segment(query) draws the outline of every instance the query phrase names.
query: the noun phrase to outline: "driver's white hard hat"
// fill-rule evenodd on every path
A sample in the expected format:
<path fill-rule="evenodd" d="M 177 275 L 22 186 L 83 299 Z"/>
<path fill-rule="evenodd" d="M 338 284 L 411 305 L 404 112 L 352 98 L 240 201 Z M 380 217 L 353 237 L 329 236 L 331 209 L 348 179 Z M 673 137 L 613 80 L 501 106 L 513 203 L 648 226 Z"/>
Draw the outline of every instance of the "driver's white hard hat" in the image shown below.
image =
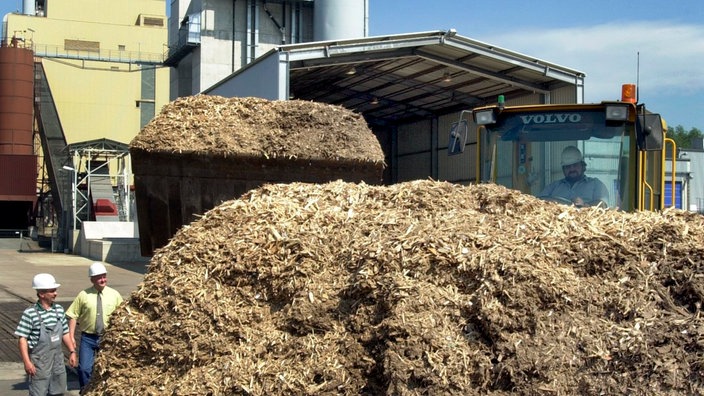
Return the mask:
<path fill-rule="evenodd" d="M 107 272 L 105 265 L 101 262 L 93 262 L 90 267 L 88 273 L 90 278 L 91 277 L 99 275 L 106 274 Z"/>
<path fill-rule="evenodd" d="M 36 290 L 42 290 L 55 289 L 60 286 L 52 275 L 47 273 L 41 273 L 34 276 L 32 283 L 32 288 Z"/>
<path fill-rule="evenodd" d="M 566 166 L 578 163 L 583 162 L 583 158 L 582 154 L 578 148 L 574 146 L 568 146 L 562 151 L 561 160 L 561 166 Z"/>

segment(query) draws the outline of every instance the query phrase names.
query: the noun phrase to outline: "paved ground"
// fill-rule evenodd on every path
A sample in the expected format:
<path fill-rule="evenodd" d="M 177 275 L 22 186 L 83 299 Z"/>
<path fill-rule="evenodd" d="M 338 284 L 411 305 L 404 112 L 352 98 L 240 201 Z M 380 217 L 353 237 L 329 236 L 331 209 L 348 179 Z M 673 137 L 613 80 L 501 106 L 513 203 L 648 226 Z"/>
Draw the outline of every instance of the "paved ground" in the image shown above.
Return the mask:
<path fill-rule="evenodd" d="M 90 286 L 87 272 L 92 260 L 71 254 L 54 253 L 38 247 L 36 243 L 28 239 L 10 238 L 0 238 L 0 395 L 27 395 L 27 389 L 23 366 L 17 348 L 17 339 L 13 333 L 22 311 L 36 300 L 36 295 L 31 286 L 32 277 L 37 273 L 50 272 L 61 286 L 58 290 L 57 302 L 67 308 L 79 291 Z M 126 299 L 141 281 L 146 270 L 146 263 L 108 263 L 108 284 L 120 292 Z M 66 395 L 78 395 L 78 384 L 75 371 L 67 366 L 69 377 L 69 391 Z"/>

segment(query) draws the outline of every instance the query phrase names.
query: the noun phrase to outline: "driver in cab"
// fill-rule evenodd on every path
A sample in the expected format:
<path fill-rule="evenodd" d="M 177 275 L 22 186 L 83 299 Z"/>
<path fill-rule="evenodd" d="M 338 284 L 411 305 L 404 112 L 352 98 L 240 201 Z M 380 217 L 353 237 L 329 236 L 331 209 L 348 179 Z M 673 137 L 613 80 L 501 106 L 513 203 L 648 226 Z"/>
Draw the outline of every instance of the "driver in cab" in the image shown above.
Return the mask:
<path fill-rule="evenodd" d="M 578 148 L 574 146 L 568 146 L 563 151 L 561 157 L 561 163 L 563 172 L 565 177 L 550 184 L 537 196 L 542 199 L 551 200 L 565 203 L 570 202 L 578 207 L 599 205 L 607 207 L 609 195 L 606 187 L 598 178 L 588 177 L 585 174 L 586 166 L 582 154 Z"/>

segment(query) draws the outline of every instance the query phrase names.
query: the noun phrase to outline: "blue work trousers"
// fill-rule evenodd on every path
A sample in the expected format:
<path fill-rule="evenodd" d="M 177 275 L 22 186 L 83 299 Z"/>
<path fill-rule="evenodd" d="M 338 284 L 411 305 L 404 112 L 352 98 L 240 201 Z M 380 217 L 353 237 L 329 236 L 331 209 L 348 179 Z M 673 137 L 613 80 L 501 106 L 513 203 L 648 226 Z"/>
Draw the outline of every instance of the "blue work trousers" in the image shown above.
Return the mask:
<path fill-rule="evenodd" d="M 80 388 L 82 389 L 89 383 L 93 369 L 94 362 L 96 353 L 99 349 L 99 340 L 100 336 L 98 335 L 86 333 L 82 333 L 79 351 L 79 356 L 78 375 Z"/>

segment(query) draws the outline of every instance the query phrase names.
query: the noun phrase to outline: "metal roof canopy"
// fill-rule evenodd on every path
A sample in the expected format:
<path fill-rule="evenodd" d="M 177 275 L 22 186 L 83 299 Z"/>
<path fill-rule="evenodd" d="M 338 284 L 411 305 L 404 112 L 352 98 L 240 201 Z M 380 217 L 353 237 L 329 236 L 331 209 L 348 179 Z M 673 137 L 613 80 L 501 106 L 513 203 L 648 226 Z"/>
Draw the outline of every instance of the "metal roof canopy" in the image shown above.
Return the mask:
<path fill-rule="evenodd" d="M 457 35 L 453 29 L 448 31 L 436 31 L 320 42 L 284 45 L 277 48 L 209 89 L 217 95 L 218 87 L 241 75 L 245 78 L 253 76 L 246 69 L 256 68 L 262 58 L 278 54 L 279 64 L 288 66 L 288 79 L 279 83 L 288 84 L 287 97 L 339 105 L 363 114 L 369 123 L 400 123 L 437 116 L 496 102 L 498 95 L 503 94 L 507 100 L 535 94 L 545 94 L 548 101 L 551 89 L 574 85 L 577 100 L 582 102 L 585 73 Z"/>

